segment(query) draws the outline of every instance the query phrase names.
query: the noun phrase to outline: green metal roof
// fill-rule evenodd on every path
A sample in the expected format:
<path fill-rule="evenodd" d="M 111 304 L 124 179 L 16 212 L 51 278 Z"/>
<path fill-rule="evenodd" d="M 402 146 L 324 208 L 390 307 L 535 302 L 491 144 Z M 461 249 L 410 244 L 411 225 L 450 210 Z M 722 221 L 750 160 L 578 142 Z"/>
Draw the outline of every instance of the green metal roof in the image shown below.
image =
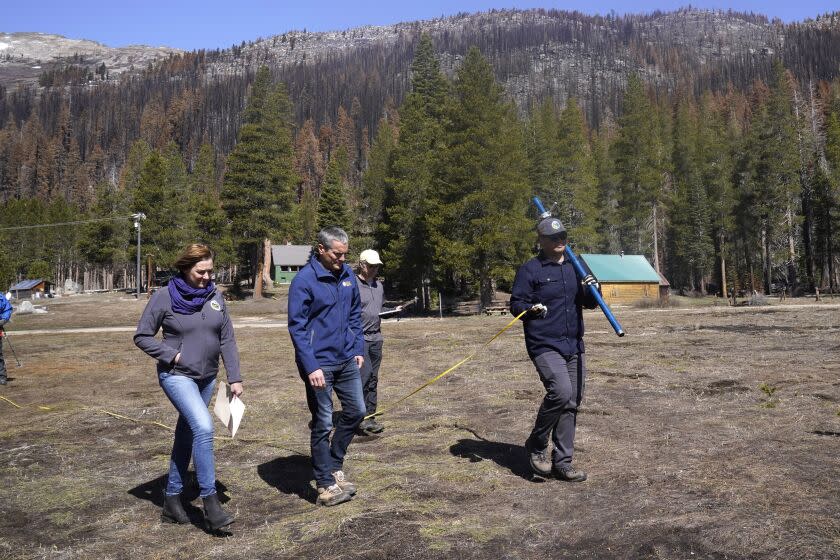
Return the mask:
<path fill-rule="evenodd" d="M 659 283 L 660 277 L 648 261 L 643 255 L 584 254 L 579 255 L 586 263 L 599 282 L 654 282 Z"/>

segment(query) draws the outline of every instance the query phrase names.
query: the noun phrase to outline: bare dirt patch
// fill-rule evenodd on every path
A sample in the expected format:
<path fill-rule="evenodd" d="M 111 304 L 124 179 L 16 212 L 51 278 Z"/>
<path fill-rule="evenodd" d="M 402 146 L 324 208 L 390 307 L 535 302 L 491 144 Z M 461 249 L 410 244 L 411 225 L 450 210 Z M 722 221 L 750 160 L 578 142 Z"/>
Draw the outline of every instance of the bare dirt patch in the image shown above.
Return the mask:
<path fill-rule="evenodd" d="M 134 324 L 143 306 L 108 296 L 56 302 L 49 314 L 17 318 L 9 330 L 24 367 L 16 369 L 7 354 L 12 381 L 0 393 L 25 408 L 0 400 L 0 557 L 17 558 L 577 558 L 833 558 L 840 549 L 840 502 L 838 454 L 840 450 L 840 354 L 836 351 L 840 322 L 838 306 L 781 305 L 766 309 L 616 310 L 629 335 L 619 340 L 599 313 L 587 313 L 587 358 L 590 371 L 579 426 L 576 463 L 591 475 L 585 484 L 531 481 L 523 447 L 543 391 L 525 351 L 520 326 L 512 328 L 470 362 L 385 416 L 382 436 L 355 439 L 345 466 L 360 490 L 354 501 L 332 509 L 315 507 L 308 452 L 307 409 L 285 328 L 238 329 L 248 410 L 239 438 L 216 440 L 219 491 L 238 521 L 225 539 L 200 530 L 199 499 L 189 512 L 195 526 L 169 526 L 158 522 L 171 434 L 152 422 L 173 426 L 176 414 L 156 384 L 153 363 L 132 345 L 130 333 L 15 334 L 15 330 Z M 388 322 L 379 399 L 387 405 L 478 347 L 510 320 L 504 316 Z M 230 306 L 234 317 L 267 317 L 282 322 L 274 300 Z"/>

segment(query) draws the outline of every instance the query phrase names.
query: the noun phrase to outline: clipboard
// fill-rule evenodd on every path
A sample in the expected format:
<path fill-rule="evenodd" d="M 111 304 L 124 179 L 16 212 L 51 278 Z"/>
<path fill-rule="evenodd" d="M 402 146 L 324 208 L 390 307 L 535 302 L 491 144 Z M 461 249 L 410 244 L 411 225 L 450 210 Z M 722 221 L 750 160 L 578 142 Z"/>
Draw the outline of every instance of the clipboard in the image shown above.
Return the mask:
<path fill-rule="evenodd" d="M 395 315 L 404 311 L 410 306 L 415 304 L 418 298 L 414 298 L 403 303 L 398 304 L 399 309 L 393 309 L 381 312 L 377 315 L 381 318 L 391 317 L 389 316 Z"/>

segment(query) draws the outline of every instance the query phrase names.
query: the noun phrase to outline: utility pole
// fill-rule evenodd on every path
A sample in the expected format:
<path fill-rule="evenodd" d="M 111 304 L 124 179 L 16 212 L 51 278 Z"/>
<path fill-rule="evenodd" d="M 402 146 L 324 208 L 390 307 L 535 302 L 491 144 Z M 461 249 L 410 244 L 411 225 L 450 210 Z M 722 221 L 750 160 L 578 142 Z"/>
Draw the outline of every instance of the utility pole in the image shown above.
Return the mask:
<path fill-rule="evenodd" d="M 137 231 L 136 265 L 137 284 L 136 285 L 136 299 L 140 299 L 141 281 L 141 265 L 140 261 L 141 255 L 141 220 L 146 218 L 145 214 L 139 212 L 132 215 L 134 222 L 134 226 Z"/>

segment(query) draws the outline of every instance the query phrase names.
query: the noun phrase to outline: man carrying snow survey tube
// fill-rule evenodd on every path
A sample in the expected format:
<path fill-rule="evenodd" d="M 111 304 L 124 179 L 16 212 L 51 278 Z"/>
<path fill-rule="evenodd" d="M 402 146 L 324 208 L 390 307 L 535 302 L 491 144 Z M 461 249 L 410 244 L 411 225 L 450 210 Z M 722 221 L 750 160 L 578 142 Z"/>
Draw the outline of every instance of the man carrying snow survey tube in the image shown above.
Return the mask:
<path fill-rule="evenodd" d="M 540 476 L 553 475 L 560 480 L 578 482 L 586 480 L 586 473 L 572 466 L 577 411 L 583 396 L 585 375 L 583 307 L 590 309 L 597 307 L 597 302 L 587 288 L 588 284 L 598 287 L 596 279 L 590 274 L 580 282 L 572 265 L 565 257 L 567 231 L 559 219 L 549 216 L 540 220 L 537 226 L 539 254 L 520 267 L 515 277 L 510 304 L 512 314 L 517 315 L 528 310 L 523 319 L 526 347 L 546 390 L 546 394 L 539 409 L 533 429 L 525 444 L 532 469 Z M 549 437 L 553 442 L 554 449 L 549 460 Z"/>

